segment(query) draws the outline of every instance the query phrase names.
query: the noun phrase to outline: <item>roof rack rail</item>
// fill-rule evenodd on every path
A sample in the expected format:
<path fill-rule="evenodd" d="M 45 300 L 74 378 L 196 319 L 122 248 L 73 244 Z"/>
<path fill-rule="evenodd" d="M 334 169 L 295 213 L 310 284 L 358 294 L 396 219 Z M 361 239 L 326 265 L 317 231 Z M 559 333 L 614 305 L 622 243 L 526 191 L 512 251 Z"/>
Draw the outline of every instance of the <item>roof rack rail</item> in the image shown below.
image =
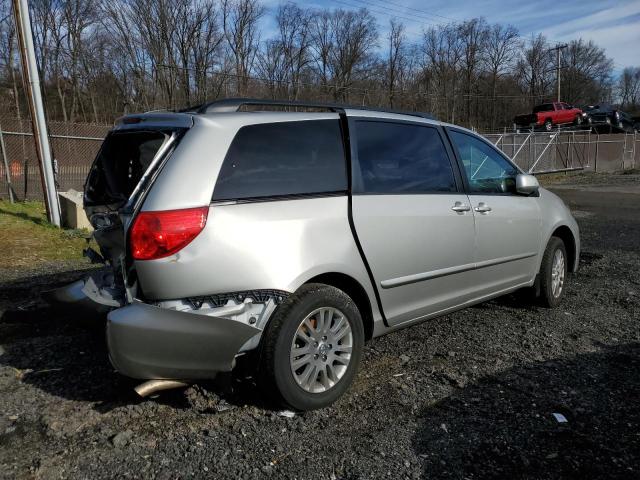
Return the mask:
<path fill-rule="evenodd" d="M 199 113 L 217 113 L 236 112 L 245 106 L 261 106 L 311 108 L 327 110 L 333 112 L 342 112 L 347 109 L 398 114 L 414 116 L 427 119 L 436 120 L 431 114 L 421 112 L 407 111 L 342 104 L 285 100 L 271 100 L 247 98 L 228 98 L 203 104 L 199 106 L 189 108 L 181 111 L 185 112 L 189 111 Z"/>

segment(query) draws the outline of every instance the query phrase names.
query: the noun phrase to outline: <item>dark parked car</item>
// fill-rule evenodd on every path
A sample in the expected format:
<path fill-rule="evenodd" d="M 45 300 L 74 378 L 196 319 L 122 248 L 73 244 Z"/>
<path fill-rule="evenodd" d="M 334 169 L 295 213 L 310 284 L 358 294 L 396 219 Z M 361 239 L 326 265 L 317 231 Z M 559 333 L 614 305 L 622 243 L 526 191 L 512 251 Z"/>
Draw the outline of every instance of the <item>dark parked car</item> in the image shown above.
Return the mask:
<path fill-rule="evenodd" d="M 615 128 L 630 133 L 638 130 L 638 123 L 628 114 L 617 109 L 610 105 L 602 104 L 600 105 L 592 105 L 584 106 L 582 109 L 586 115 L 585 120 L 588 124 L 598 128 L 605 126 L 612 130 Z"/>

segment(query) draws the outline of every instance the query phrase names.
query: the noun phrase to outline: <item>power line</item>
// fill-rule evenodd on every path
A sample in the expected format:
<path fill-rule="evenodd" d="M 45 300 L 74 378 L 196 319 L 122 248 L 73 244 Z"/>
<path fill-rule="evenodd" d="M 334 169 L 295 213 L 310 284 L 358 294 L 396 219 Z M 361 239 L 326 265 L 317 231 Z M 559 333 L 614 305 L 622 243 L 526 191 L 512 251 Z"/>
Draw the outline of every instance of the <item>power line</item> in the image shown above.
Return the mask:
<path fill-rule="evenodd" d="M 404 20 L 420 23 L 419 24 L 424 26 L 424 22 L 414 18 L 407 17 L 400 15 L 391 14 L 383 11 L 373 10 L 370 8 L 363 7 L 359 5 L 356 5 L 348 3 L 343 0 L 330 0 L 336 3 L 342 4 L 353 8 L 362 9 L 366 9 L 366 10 L 379 15 L 385 15 L 391 18 L 400 18 Z M 352 0 L 355 1 L 363 1 L 361 0 Z M 435 23 L 430 25 L 436 25 Z"/>
<path fill-rule="evenodd" d="M 371 3 L 371 1 L 363 0 L 351 0 L 365 5 L 370 8 L 372 7 L 384 10 L 383 12 L 377 12 L 384 15 L 394 16 L 411 15 L 413 17 L 401 17 L 408 20 L 413 21 L 423 20 L 432 25 L 438 25 L 433 23 L 433 19 L 428 17 L 432 16 L 430 15 L 424 16 L 424 14 L 410 13 L 411 12 L 402 11 L 396 8 L 390 7 L 386 5 L 384 6 Z M 398 5 L 391 2 L 386 2 L 392 5 Z M 419 9 L 418 12 L 422 12 Z M 450 19 L 454 21 L 454 19 Z"/>
<path fill-rule="evenodd" d="M 382 0 L 370 0 L 372 1 L 376 1 L 379 3 L 384 3 L 400 7 L 404 9 L 422 13 L 428 16 L 437 17 L 456 22 L 457 20 L 451 17 L 444 16 L 436 13 L 431 13 L 424 10 L 418 9 L 393 2 L 389 1 L 382 2 Z"/>

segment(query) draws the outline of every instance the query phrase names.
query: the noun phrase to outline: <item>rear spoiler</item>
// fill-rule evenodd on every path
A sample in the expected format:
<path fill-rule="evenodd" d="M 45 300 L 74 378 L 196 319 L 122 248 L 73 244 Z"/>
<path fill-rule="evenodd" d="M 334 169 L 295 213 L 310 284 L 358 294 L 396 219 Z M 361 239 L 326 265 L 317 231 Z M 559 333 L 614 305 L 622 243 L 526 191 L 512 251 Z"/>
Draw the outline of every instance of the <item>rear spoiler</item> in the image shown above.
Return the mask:
<path fill-rule="evenodd" d="M 148 128 L 170 128 L 187 129 L 192 127 L 194 122 L 192 115 L 184 113 L 158 112 L 149 112 L 151 113 L 134 114 L 121 117 L 115 121 L 114 130 L 122 130 Z"/>

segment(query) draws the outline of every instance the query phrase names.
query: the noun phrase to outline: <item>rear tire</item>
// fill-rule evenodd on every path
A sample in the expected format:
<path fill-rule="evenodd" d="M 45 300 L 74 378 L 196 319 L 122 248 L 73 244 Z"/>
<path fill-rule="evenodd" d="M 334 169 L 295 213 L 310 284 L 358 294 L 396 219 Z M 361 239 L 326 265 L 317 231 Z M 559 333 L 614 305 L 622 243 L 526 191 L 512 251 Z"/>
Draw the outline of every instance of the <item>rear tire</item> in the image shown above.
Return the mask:
<path fill-rule="evenodd" d="M 277 403 L 294 410 L 305 411 L 326 407 L 334 402 L 349 388 L 357 371 L 364 344 L 364 329 L 360 314 L 353 300 L 339 289 L 323 284 L 308 284 L 303 286 L 275 311 L 263 336 L 260 379 L 263 387 Z"/>
<path fill-rule="evenodd" d="M 566 249 L 563 241 L 557 237 L 551 237 L 546 248 L 542 259 L 540 271 L 540 293 L 539 300 L 541 305 L 548 308 L 554 308 L 559 305 L 563 297 L 566 288 L 567 270 L 567 258 Z"/>

